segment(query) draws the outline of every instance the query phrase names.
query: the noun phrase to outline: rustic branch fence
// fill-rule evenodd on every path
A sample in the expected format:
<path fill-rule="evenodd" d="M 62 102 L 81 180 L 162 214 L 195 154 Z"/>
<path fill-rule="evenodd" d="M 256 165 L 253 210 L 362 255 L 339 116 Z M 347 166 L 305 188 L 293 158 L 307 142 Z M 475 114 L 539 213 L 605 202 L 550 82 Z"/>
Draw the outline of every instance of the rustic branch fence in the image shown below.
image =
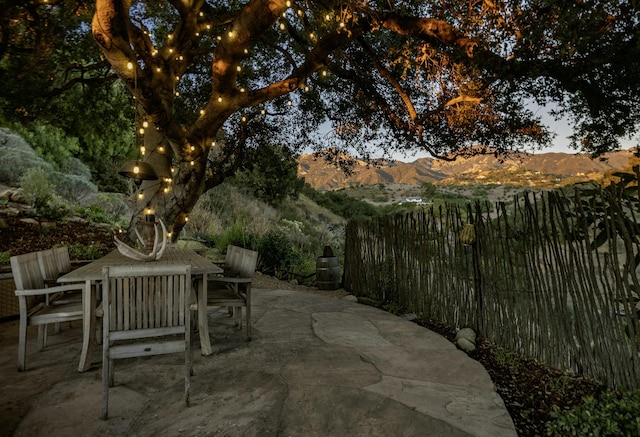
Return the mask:
<path fill-rule="evenodd" d="M 383 217 L 369 222 L 352 222 L 347 225 L 344 270 L 344 287 L 359 296 L 400 307 L 423 318 L 440 321 L 459 328 L 470 326 L 492 342 L 560 369 L 567 369 L 600 381 L 613 388 L 640 388 L 640 338 L 637 306 L 639 285 L 635 262 L 640 250 L 637 225 L 632 230 L 622 216 L 632 214 L 637 206 L 626 203 L 622 197 L 611 198 L 601 190 L 593 197 L 583 198 L 577 193 L 571 198 L 552 192 L 541 195 L 526 194 L 514 200 L 514 205 L 498 204 L 494 207 L 477 203 L 464 210 L 454 206 L 427 209 L 404 215 Z M 473 223 L 476 242 L 465 246 L 459 238 L 462 227 Z"/>

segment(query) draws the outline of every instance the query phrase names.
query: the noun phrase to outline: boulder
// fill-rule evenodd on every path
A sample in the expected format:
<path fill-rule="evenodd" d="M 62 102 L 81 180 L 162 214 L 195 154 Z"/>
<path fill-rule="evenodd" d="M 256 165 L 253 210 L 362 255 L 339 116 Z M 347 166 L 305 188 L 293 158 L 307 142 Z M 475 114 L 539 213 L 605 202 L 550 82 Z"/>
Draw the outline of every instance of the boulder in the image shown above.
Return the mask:
<path fill-rule="evenodd" d="M 464 338 L 460 338 L 455 341 L 456 346 L 462 350 L 467 353 L 471 352 L 476 349 L 475 348 L 475 344 Z"/>
<path fill-rule="evenodd" d="M 462 338 L 470 342 L 475 345 L 476 341 L 476 333 L 470 328 L 464 328 L 457 332 L 455 339 L 457 342 L 457 340 Z"/>

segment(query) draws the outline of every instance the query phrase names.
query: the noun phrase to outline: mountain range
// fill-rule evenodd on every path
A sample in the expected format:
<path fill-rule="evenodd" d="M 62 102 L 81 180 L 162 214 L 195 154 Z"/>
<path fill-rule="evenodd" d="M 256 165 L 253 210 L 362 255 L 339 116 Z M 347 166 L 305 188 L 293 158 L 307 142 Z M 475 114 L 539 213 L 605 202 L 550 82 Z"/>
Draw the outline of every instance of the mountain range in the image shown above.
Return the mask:
<path fill-rule="evenodd" d="M 357 160 L 348 175 L 342 169 L 310 154 L 302 155 L 298 162 L 298 175 L 314 188 L 320 190 L 333 190 L 363 185 L 392 184 L 421 185 L 426 183 L 454 185 L 489 184 L 504 184 L 547 187 L 561 186 L 565 184 L 590 180 L 601 180 L 605 174 L 631 167 L 634 157 L 634 149 L 610 152 L 599 158 L 593 159 L 587 154 L 547 153 L 531 154 L 526 152 L 499 160 L 492 155 L 480 155 L 448 161 L 430 158 L 419 158 L 412 162 L 390 161 L 382 161 L 376 165 Z"/>

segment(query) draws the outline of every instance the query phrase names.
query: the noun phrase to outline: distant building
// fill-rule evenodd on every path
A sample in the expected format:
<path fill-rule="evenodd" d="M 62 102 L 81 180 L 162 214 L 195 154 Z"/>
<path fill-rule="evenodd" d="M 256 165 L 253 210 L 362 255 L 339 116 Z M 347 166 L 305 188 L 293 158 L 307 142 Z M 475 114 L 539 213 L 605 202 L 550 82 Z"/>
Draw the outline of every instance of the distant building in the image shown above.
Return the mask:
<path fill-rule="evenodd" d="M 423 198 L 417 197 L 412 196 L 410 197 L 405 198 L 405 200 L 401 201 L 400 204 L 409 203 L 414 203 L 418 205 L 425 205 L 433 203 L 431 202 L 426 202 L 421 199 Z"/>

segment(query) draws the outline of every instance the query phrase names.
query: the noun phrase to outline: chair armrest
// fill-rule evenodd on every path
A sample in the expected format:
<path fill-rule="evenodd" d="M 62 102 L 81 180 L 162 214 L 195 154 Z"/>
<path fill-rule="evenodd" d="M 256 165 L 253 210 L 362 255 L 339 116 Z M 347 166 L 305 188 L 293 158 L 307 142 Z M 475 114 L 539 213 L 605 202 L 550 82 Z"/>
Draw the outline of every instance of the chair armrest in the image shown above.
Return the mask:
<path fill-rule="evenodd" d="M 252 278 L 230 277 L 216 277 L 209 279 L 208 282 L 230 283 L 238 283 L 236 284 L 250 283 L 252 282 Z"/>
<path fill-rule="evenodd" d="M 77 284 L 69 284 L 46 288 L 40 289 L 16 290 L 15 292 L 16 296 L 31 296 L 44 295 L 62 292 L 67 291 L 84 291 L 84 283 L 80 284 L 76 283 Z"/>

